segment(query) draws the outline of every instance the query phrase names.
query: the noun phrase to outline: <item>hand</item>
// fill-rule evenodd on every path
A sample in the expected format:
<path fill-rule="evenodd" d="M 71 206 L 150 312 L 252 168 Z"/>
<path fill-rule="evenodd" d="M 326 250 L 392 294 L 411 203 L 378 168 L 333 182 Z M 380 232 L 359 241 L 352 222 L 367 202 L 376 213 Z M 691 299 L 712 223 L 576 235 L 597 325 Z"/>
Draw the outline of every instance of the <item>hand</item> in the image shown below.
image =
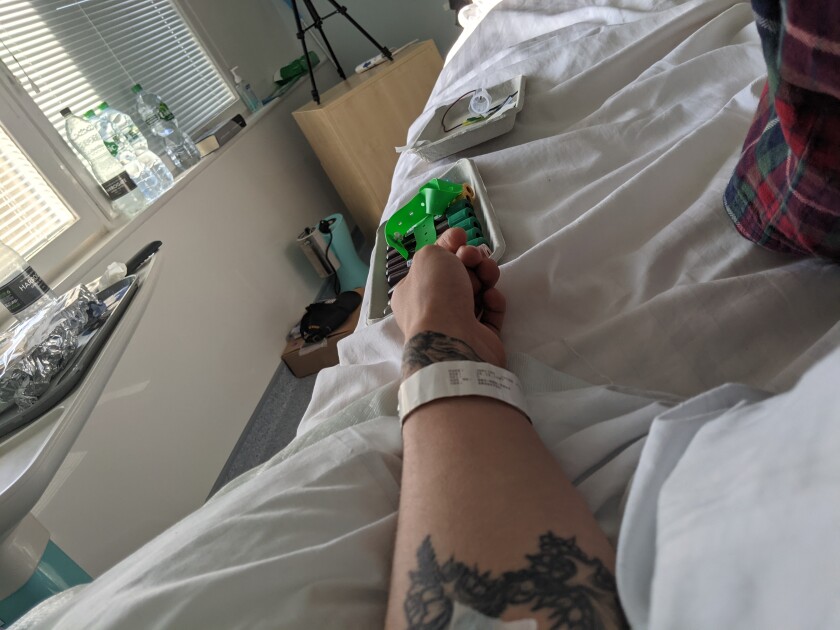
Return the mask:
<path fill-rule="evenodd" d="M 423 247 L 414 255 L 409 274 L 397 286 L 392 296 L 391 305 L 398 325 L 408 342 L 420 332 L 431 331 L 462 341 L 467 344 L 481 360 L 505 367 L 505 352 L 500 337 L 506 305 L 505 298 L 495 286 L 500 276 L 498 265 L 477 248 L 466 245 L 466 233 L 461 228 L 451 228 L 440 236 L 436 244 Z"/>

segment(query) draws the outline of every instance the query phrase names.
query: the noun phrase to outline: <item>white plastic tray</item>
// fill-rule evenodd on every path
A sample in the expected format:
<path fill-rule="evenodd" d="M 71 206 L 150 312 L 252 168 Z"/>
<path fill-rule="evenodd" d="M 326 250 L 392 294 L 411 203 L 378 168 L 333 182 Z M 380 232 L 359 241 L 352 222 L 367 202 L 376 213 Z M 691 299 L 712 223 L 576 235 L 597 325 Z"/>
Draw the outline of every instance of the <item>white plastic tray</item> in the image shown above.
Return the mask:
<path fill-rule="evenodd" d="M 492 116 L 484 121 L 460 127 L 450 132 L 444 132 L 442 121 L 445 113 L 447 126 L 451 126 L 471 115 L 469 111 L 469 98 L 464 98 L 457 102 L 449 110 L 449 104 L 437 108 L 432 118 L 423 129 L 413 144 L 406 149 L 415 153 L 429 163 L 482 143 L 509 132 L 514 126 L 517 113 L 521 110 L 524 104 L 525 77 L 521 75 L 487 89 L 493 104 L 501 103 L 510 95 L 516 93 L 513 102 L 513 108 Z"/>
<path fill-rule="evenodd" d="M 466 158 L 458 161 L 449 169 L 437 177 L 457 183 L 469 183 L 475 191 L 476 196 L 473 202 L 474 211 L 492 251 L 491 258 L 498 262 L 504 254 L 505 242 L 495 213 L 482 180 L 473 162 Z M 385 271 L 386 242 L 383 223 L 378 227 L 374 248 L 370 300 L 366 317 L 368 325 L 391 314 L 388 295 L 389 287 L 386 280 Z"/>

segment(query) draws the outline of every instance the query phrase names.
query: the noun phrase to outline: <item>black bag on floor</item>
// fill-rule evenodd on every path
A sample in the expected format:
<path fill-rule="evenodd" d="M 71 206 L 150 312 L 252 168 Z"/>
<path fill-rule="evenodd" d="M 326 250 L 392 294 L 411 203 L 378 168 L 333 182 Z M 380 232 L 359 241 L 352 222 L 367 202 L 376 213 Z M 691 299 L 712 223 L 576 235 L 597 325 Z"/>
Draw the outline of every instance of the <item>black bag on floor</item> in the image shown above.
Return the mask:
<path fill-rule="evenodd" d="M 315 343 L 322 340 L 344 323 L 361 303 L 363 297 L 354 291 L 342 292 L 333 302 L 316 302 L 306 307 L 306 313 L 300 321 L 300 331 L 303 338 L 307 343 Z"/>

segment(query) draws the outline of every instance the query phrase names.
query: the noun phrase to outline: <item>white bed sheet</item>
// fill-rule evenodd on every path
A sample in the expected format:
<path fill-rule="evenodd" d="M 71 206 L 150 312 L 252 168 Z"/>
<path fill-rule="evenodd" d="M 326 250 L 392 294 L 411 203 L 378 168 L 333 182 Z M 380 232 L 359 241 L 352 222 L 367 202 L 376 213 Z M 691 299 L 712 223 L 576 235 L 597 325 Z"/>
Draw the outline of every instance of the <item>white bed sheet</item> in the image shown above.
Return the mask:
<path fill-rule="evenodd" d="M 667 397 L 587 384 L 521 355 L 511 357 L 511 368 L 520 376 L 533 425 L 613 541 L 618 534 L 617 581 L 623 606 L 633 629 L 827 627 L 840 619 L 840 601 L 834 595 L 840 576 L 840 504 L 835 500 L 840 477 L 840 401 L 835 384 L 840 365 L 840 349 L 811 369 L 792 391 L 776 397 L 743 385 L 725 385 L 680 404 Z M 384 620 L 397 518 L 402 445 L 396 411 L 396 381 L 354 402 L 261 467 L 226 486 L 205 505 L 90 584 L 64 593 L 37 607 L 14 630 L 213 628 L 381 628 Z"/>
<path fill-rule="evenodd" d="M 456 158 L 471 157 L 481 173 L 507 242 L 500 286 L 508 298 L 509 312 L 503 336 L 507 349 L 531 355 L 558 369 L 594 383 L 616 383 L 688 396 L 727 382 L 740 382 L 775 391 L 786 390 L 807 367 L 840 342 L 839 266 L 766 251 L 737 235 L 720 200 L 755 110 L 765 71 L 749 4 L 720 0 L 682 3 L 630 0 L 608 3 L 507 0 L 490 12 L 445 67 L 425 111 L 408 133 L 410 142 L 432 112 L 480 83 L 493 84 L 523 73 L 527 78 L 525 106 L 511 133 L 431 165 L 408 153 L 400 157 L 384 219 L 406 202 L 425 181 L 442 173 Z M 348 402 L 397 376 L 401 338 L 392 318 L 367 327 L 339 344 L 341 366 L 321 373 L 301 433 Z"/>
<path fill-rule="evenodd" d="M 357 400 L 264 465 L 228 484 L 209 502 L 88 585 L 51 599 L 24 619 L 23 628 L 78 629 L 232 628 L 369 629 L 383 627 L 397 517 L 402 446 L 396 410 L 397 381 Z M 584 494 L 605 530 L 615 539 L 619 525 L 619 508 L 641 451 L 644 437 L 656 415 L 667 410 L 674 400 L 590 385 L 548 368 L 523 355 L 513 355 L 511 368 L 522 378 L 530 415 L 541 436 Z"/>
<path fill-rule="evenodd" d="M 775 594 L 776 609 L 760 607 L 755 572 L 731 570 L 749 566 L 753 532 L 730 527 L 724 540 L 718 526 L 742 507 L 756 523 L 768 515 L 787 528 L 786 544 L 798 530 L 778 510 L 799 488 L 792 486 L 768 504 L 759 457 L 766 451 L 765 470 L 798 470 L 803 487 L 817 475 L 809 517 L 829 532 L 840 524 L 828 496 L 840 473 L 820 448 L 838 441 L 838 401 L 818 399 L 840 363 L 836 354 L 795 398 L 782 398 L 764 426 L 741 401 L 761 402 L 766 395 L 751 388 L 725 387 L 668 412 L 674 397 L 618 388 L 619 384 L 689 396 L 729 380 L 782 390 L 836 344 L 840 299 L 834 289 L 840 270 L 831 265 L 769 253 L 740 239 L 723 212 L 720 196 L 749 123 L 764 74 L 748 6 L 719 0 L 685 3 L 623 0 L 622 7 L 505 0 L 483 21 L 446 66 L 427 110 L 458 96 L 478 78 L 492 82 L 520 74 L 528 75 L 527 102 L 512 133 L 472 150 L 509 243 L 501 282 L 512 306 L 505 335 L 513 369 L 521 376 L 535 427 L 613 539 L 620 530 L 618 583 L 628 614 L 636 627 L 732 627 L 788 605 L 789 600 Z M 379 628 L 384 615 L 399 490 L 401 446 L 395 411 L 401 336 L 391 319 L 361 329 L 340 344 L 341 366 L 322 372 L 298 438 L 272 461 L 232 482 L 204 506 L 91 584 L 52 599 L 28 617 L 26 627 L 157 628 L 184 627 L 265 628 Z M 727 498 L 725 475 L 707 475 L 717 459 L 729 478 L 742 473 L 727 449 L 753 446 L 752 483 L 740 486 L 755 499 L 736 506 L 719 503 L 711 521 L 688 489 L 700 479 L 707 497 Z M 707 566 L 704 591 L 698 591 L 678 537 L 687 533 L 682 515 L 690 515 L 700 550 L 713 547 L 731 561 L 726 582 Z M 403 156 L 398 165 L 388 213 L 400 206 L 418 186 L 447 167 Z M 713 412 L 734 407 L 728 419 L 747 417 L 734 443 Z M 810 430 L 796 436 L 785 433 L 791 407 L 808 420 Z M 737 589 L 739 606 L 720 606 L 720 584 Z M 667 532 L 675 546 L 658 549 L 656 532 Z M 828 570 L 799 577 L 833 584 Z M 840 558 L 840 545 L 822 546 L 828 559 Z M 703 618 L 681 601 L 704 601 Z M 628 500 L 628 482 L 635 472 L 640 478 Z M 785 549 L 784 562 L 795 563 L 795 548 Z M 803 444 L 784 453 L 798 436 Z"/>

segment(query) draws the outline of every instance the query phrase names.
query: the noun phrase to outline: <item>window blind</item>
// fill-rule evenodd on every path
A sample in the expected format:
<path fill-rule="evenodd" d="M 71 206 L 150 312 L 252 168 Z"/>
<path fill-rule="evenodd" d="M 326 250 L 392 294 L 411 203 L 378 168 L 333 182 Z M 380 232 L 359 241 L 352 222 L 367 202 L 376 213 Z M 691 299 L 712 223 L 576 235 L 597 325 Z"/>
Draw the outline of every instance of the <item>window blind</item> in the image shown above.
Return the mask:
<path fill-rule="evenodd" d="M 0 0 L 0 59 L 17 78 L 54 126 L 64 135 L 64 124 L 59 112 L 65 106 L 80 115 L 104 101 L 139 120 L 134 110 L 134 96 L 129 88 L 136 83 L 160 96 L 175 114 L 182 130 L 191 133 L 235 102 L 235 97 L 175 7 L 170 0 Z M 151 134 L 141 125 L 143 132 L 152 141 Z"/>
<path fill-rule="evenodd" d="M 76 215 L 69 210 L 4 130 L 0 127 L 0 239 L 26 258 L 32 255 L 76 221 Z"/>

